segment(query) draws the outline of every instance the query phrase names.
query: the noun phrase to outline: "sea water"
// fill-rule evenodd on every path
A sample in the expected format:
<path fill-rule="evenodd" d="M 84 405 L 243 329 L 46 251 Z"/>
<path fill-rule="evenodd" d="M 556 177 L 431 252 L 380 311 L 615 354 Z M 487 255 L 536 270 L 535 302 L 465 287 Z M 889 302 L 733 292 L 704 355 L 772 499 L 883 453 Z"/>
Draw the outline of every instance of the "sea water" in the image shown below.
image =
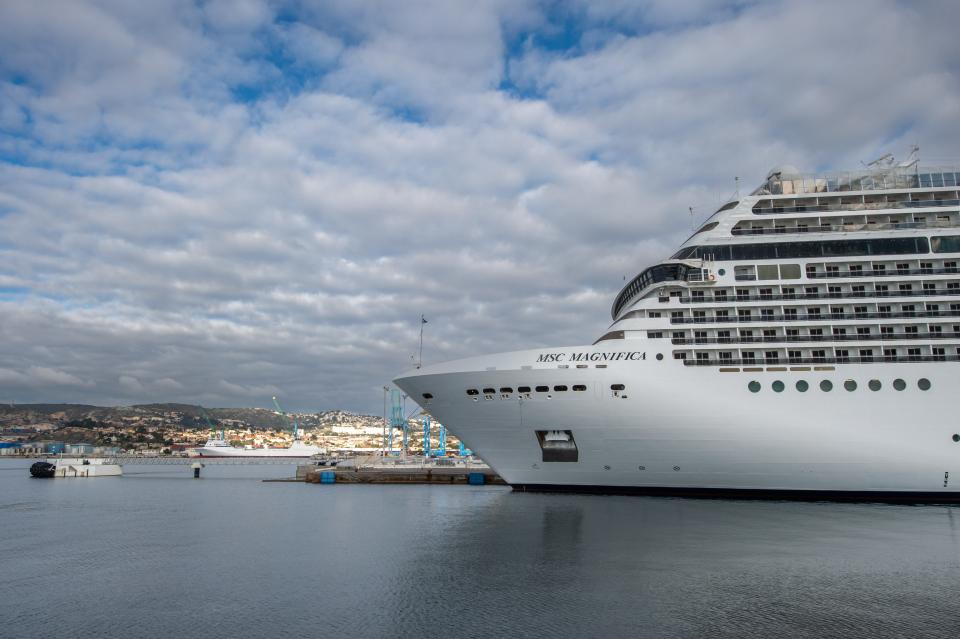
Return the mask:
<path fill-rule="evenodd" d="M 0 460 L 0 636 L 165 637 L 581 637 L 960 637 L 960 508 L 945 506 L 807 503 L 514 493 L 507 487 L 324 485 L 262 482 L 264 478 L 293 477 L 293 466 L 207 466 L 196 480 L 187 466 L 128 466 L 122 478 L 43 480 L 28 477 L 29 462 Z"/>

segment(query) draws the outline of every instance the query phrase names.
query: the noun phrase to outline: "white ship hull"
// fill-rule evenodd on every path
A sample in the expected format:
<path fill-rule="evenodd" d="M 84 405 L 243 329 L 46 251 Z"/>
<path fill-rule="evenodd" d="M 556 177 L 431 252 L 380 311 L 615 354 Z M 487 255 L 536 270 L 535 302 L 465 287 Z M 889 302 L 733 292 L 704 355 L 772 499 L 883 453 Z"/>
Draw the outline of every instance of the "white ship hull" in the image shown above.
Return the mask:
<path fill-rule="evenodd" d="M 960 388 L 952 365 L 917 363 L 881 363 L 853 366 L 836 365 L 831 371 L 787 370 L 727 373 L 715 368 L 690 367 L 668 356 L 658 360 L 646 341 L 645 360 L 609 361 L 604 368 L 536 364 L 544 353 L 613 353 L 602 345 L 510 353 L 459 361 L 413 371 L 394 381 L 515 487 L 564 488 L 686 494 L 791 492 L 799 496 L 960 499 L 960 445 L 951 438 L 960 430 L 951 408 Z M 579 455 L 575 462 L 546 462 L 536 431 L 570 431 Z M 549 385 L 551 392 L 519 395 L 518 386 Z M 552 392 L 556 384 L 587 386 L 584 392 Z M 499 391 L 492 396 L 466 394 L 466 390 L 490 387 Z M 875 393 L 867 389 L 869 380 L 880 379 L 884 387 Z M 917 388 L 917 379 L 928 378 L 933 384 L 927 392 Z M 747 388 L 751 380 L 760 381 L 763 391 L 754 394 Z M 787 389 L 778 393 L 770 389 L 774 379 L 783 381 Z M 908 382 L 904 392 L 892 389 L 894 378 Z M 811 388 L 798 393 L 794 383 L 803 378 Z M 843 390 L 847 379 L 857 381 L 857 392 Z M 819 389 L 821 379 L 833 382 L 830 393 Z M 609 390 L 613 384 L 625 385 L 619 394 Z M 501 396 L 499 388 L 509 387 L 515 392 Z M 619 341 L 618 352 L 631 348 Z"/>

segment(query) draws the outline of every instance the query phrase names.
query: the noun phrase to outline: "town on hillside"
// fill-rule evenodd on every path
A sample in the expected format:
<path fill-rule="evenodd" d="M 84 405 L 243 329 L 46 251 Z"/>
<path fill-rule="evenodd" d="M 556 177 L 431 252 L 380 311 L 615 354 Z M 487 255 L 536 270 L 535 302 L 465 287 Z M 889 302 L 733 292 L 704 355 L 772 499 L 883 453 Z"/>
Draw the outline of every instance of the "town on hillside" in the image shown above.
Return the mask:
<path fill-rule="evenodd" d="M 390 440 L 383 417 L 333 410 L 314 413 L 286 413 L 260 408 L 210 408 L 181 404 L 156 404 L 115 407 L 104 407 L 70 404 L 0 405 L 0 456 L 33 456 L 49 454 L 90 454 L 187 455 L 191 448 L 203 445 L 214 432 L 223 431 L 224 437 L 232 446 L 259 448 L 286 448 L 293 442 L 293 424 L 298 426 L 303 442 L 340 454 L 372 453 L 383 449 L 385 436 Z M 408 419 L 408 452 L 419 455 L 423 450 L 423 415 Z M 393 429 L 393 450 L 400 451 L 402 444 L 402 429 Z M 439 445 L 439 430 L 433 427 L 430 447 L 435 451 Z M 448 450 L 455 450 L 460 442 L 451 434 L 447 440 Z"/>

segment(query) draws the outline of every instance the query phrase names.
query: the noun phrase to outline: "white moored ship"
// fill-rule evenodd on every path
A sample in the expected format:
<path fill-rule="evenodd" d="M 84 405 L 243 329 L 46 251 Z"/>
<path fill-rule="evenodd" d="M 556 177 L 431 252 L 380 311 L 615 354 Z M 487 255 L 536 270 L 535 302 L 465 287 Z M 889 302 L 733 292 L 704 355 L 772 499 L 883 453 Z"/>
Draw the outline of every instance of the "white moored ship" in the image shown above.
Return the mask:
<path fill-rule="evenodd" d="M 325 453 L 325 449 L 307 444 L 299 440 L 295 440 L 289 448 L 249 447 L 236 447 L 221 438 L 210 438 L 203 446 L 192 449 L 192 456 L 205 457 L 274 457 L 307 458 Z"/>
<path fill-rule="evenodd" d="M 887 157 L 858 172 L 809 177 L 788 166 L 773 171 L 755 192 L 724 205 L 670 257 L 640 272 L 614 299 L 611 326 L 594 344 L 503 353 L 428 366 L 404 374 L 394 381 L 515 487 L 681 494 L 960 501 L 960 423 L 955 414 L 960 384 L 960 168 L 920 169 L 915 161 L 897 164 Z"/>

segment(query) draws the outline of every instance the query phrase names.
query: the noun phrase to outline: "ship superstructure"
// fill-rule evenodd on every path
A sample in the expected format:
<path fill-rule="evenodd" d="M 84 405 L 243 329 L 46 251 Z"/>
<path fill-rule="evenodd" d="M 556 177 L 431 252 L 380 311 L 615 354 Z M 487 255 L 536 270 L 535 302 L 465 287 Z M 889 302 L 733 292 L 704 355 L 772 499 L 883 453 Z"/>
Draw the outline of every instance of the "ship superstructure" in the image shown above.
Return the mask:
<path fill-rule="evenodd" d="M 960 168 L 920 168 L 914 160 L 897 165 L 888 157 L 860 171 L 811 177 L 787 166 L 773 170 L 754 192 L 724 204 L 670 257 L 640 272 L 614 298 L 611 327 L 592 345 L 524 351 L 466 359 L 410 371 L 395 382 L 452 430 L 514 486 L 632 489 L 648 492 L 780 494 L 947 500 L 960 496 L 960 424 L 953 413 L 960 379 Z"/>

